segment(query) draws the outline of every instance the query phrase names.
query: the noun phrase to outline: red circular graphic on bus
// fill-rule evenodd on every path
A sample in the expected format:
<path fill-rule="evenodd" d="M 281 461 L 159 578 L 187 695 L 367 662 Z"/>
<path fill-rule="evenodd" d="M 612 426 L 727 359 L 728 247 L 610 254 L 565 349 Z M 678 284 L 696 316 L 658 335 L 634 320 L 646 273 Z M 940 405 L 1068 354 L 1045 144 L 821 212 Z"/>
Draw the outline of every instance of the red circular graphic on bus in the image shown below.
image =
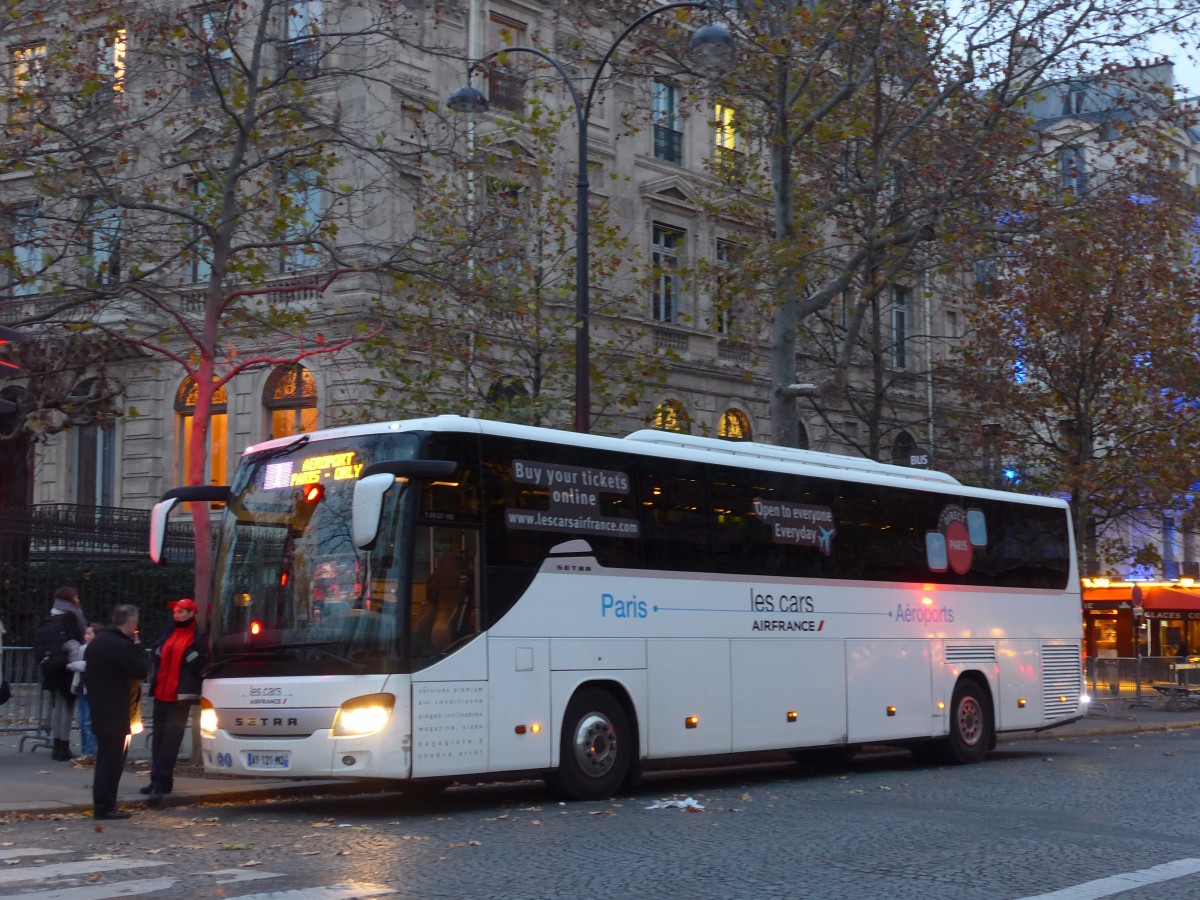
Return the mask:
<path fill-rule="evenodd" d="M 946 524 L 945 534 L 947 548 L 947 557 L 950 568 L 957 574 L 965 574 L 970 570 L 973 559 L 973 550 L 968 529 L 966 523 L 962 521 L 952 521 Z"/>

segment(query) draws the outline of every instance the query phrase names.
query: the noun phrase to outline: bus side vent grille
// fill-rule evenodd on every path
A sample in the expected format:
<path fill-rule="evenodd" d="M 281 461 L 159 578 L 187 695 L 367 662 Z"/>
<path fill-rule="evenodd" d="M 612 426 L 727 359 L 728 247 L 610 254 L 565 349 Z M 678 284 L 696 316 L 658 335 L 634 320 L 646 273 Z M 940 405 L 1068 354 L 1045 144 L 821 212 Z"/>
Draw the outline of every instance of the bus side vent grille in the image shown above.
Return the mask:
<path fill-rule="evenodd" d="M 973 663 L 990 663 L 995 662 L 995 647 L 990 645 L 965 645 L 961 646 L 946 646 L 945 651 L 945 661 L 950 664 Z"/>
<path fill-rule="evenodd" d="M 1043 707 L 1045 720 L 1052 720 L 1077 712 L 1082 689 L 1082 665 L 1079 648 L 1071 645 L 1048 645 L 1042 647 L 1043 689 Z"/>

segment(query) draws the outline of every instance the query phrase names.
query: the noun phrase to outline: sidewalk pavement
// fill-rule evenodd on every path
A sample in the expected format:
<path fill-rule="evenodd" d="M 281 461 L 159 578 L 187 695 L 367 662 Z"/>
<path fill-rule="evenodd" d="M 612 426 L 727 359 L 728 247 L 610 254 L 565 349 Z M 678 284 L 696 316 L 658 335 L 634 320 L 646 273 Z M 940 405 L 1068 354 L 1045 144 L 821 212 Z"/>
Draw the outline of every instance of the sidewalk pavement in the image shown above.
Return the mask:
<path fill-rule="evenodd" d="M 20 733 L 0 734 L 0 816 L 11 813 L 42 814 L 91 813 L 91 769 L 77 768 L 73 763 L 51 761 L 49 749 L 20 750 Z M 238 803 L 302 796 L 366 793 L 380 790 L 380 782 L 337 779 L 257 778 L 204 774 L 201 768 L 180 760 L 175 776 L 174 791 L 166 797 L 166 807 L 212 802 Z M 1175 711 L 1133 705 L 1125 699 L 1095 704 L 1085 718 L 1071 724 L 1041 732 L 1018 732 L 1000 736 L 1001 743 L 1093 737 L 1106 734 L 1200 728 L 1200 708 Z M 143 735 L 132 738 L 129 765 L 120 785 L 119 806 L 134 810 L 144 807 L 145 797 L 138 790 L 149 782 L 149 748 Z M 184 741 L 184 752 L 191 750 L 190 734 Z"/>

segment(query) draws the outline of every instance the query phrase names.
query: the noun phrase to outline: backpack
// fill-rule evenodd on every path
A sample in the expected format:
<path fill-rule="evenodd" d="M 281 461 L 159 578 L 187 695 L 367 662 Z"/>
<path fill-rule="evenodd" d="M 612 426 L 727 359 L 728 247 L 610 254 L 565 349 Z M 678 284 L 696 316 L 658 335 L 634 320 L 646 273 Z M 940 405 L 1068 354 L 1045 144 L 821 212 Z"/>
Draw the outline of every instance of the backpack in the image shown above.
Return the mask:
<path fill-rule="evenodd" d="M 72 638 L 67 620 L 67 615 L 52 616 L 40 625 L 36 633 L 35 650 L 43 676 L 48 676 L 65 670 L 69 659 L 68 653 L 62 645 Z"/>

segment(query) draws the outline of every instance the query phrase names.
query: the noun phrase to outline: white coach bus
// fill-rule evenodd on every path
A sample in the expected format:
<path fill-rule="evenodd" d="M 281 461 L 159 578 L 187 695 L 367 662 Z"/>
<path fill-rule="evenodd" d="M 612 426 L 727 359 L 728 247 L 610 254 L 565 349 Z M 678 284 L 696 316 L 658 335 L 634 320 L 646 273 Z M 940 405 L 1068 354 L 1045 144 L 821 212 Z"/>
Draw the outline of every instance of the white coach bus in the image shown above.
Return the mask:
<path fill-rule="evenodd" d="M 204 682 L 201 725 L 204 766 L 221 774 L 404 779 L 425 787 L 493 775 L 542 773 L 564 798 L 602 798 L 633 784 L 646 765 L 771 750 L 848 759 L 864 743 L 906 743 L 919 757 L 968 764 L 986 755 L 1000 732 L 1050 728 L 1083 716 L 1079 580 L 1065 502 L 965 487 L 950 476 L 832 455 L 644 430 L 620 440 L 450 416 L 334 429 L 261 443 L 246 450 L 229 489 L 185 488 L 169 492 L 155 509 L 150 553 L 161 557 L 167 513 L 179 501 L 224 499 L 209 620 L 214 660 Z"/>

